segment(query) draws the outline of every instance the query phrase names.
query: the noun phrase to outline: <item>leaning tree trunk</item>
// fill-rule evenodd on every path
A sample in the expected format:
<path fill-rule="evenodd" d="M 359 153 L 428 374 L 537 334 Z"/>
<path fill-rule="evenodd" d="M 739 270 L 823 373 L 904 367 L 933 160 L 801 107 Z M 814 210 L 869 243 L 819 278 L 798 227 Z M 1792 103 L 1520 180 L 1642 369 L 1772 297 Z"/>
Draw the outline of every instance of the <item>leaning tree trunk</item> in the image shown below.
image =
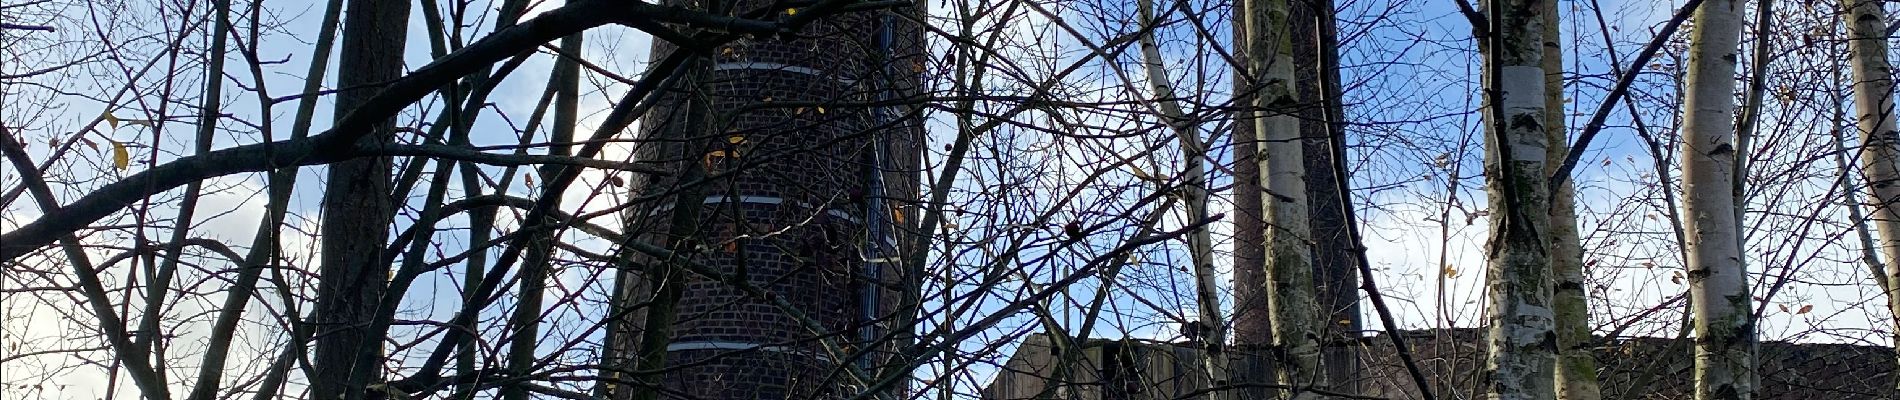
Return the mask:
<path fill-rule="evenodd" d="M 1686 242 L 1689 254 L 1687 265 L 1690 295 L 1695 315 L 1695 399 L 1750 399 L 1754 393 L 1754 328 L 1745 272 L 1741 265 L 1740 228 L 1735 216 L 1733 182 L 1735 150 L 1733 146 L 1735 107 L 1736 67 L 1741 26 L 1740 2 L 1732 0 L 1706 0 L 1695 15 L 1685 87 L 1682 159 Z"/>
<path fill-rule="evenodd" d="M 1551 189 L 1549 245 L 1550 253 L 1549 263 L 1554 281 L 1553 302 L 1556 316 L 1555 325 L 1558 348 L 1558 363 L 1555 373 L 1556 396 L 1562 400 L 1600 400 L 1601 396 L 1596 360 L 1589 348 L 1591 340 L 1580 234 L 1577 229 L 1573 179 L 1565 179 L 1563 183 Z M 1562 57 L 1557 1 L 1545 1 L 1543 10 L 1546 18 L 1544 30 L 1542 63 L 1545 68 L 1547 160 L 1565 160 L 1569 152 L 1562 73 Z M 1555 172 L 1558 163 L 1548 163 L 1546 173 Z"/>
<path fill-rule="evenodd" d="M 1491 27 L 1496 28 L 1485 43 L 1487 104 L 1484 114 L 1487 120 L 1485 169 L 1492 235 L 1488 247 L 1489 278 L 1487 284 L 1489 333 L 1487 366 L 1489 398 L 1507 400 L 1554 399 L 1555 339 L 1548 242 L 1544 236 L 1549 225 L 1549 197 L 1545 168 L 1548 155 L 1547 73 L 1543 62 L 1546 10 L 1538 0 L 1493 0 L 1487 3 Z"/>
<path fill-rule="evenodd" d="M 374 376 L 381 369 L 380 351 L 366 352 L 365 347 L 382 345 L 381 337 L 368 337 L 389 271 L 381 262 L 395 208 L 390 193 L 391 158 L 384 156 L 352 159 L 331 165 L 322 203 L 321 260 L 314 318 L 318 324 L 314 353 L 314 373 L 309 377 L 312 399 L 355 399 L 363 397 L 361 377 Z M 336 94 L 336 118 L 340 119 L 375 95 L 379 86 L 401 77 L 409 6 L 407 1 L 349 0 L 344 17 L 337 86 L 346 89 Z M 393 119 L 379 122 L 362 140 L 368 143 L 387 143 L 393 139 Z"/>
<path fill-rule="evenodd" d="M 1857 124 L 1863 145 L 1859 156 L 1862 170 L 1874 197 L 1872 221 L 1880 237 L 1879 250 L 1886 263 L 1884 277 L 1889 307 L 1894 316 L 1889 322 L 1895 332 L 1894 343 L 1900 349 L 1900 293 L 1893 289 L 1900 286 L 1900 208 L 1893 207 L 1900 199 L 1900 139 L 1895 119 L 1894 85 L 1886 40 L 1887 21 L 1880 2 L 1872 0 L 1846 0 L 1851 68 L 1854 78 L 1853 96 L 1857 113 Z M 1896 393 L 1900 393 L 1900 380 L 1896 380 Z"/>
<path fill-rule="evenodd" d="M 1258 173 L 1265 181 L 1262 199 L 1266 241 L 1267 316 L 1270 321 L 1271 342 L 1281 382 L 1295 388 L 1283 397 L 1303 397 L 1299 389 L 1328 387 L 1321 364 L 1317 325 L 1319 310 L 1314 291 L 1304 161 L 1298 118 L 1292 114 L 1297 104 L 1293 73 L 1294 69 L 1289 23 L 1289 0 L 1248 0 L 1245 7 L 1248 38 L 1249 71 L 1256 79 L 1253 104 L 1260 115 L 1254 121 L 1262 158 Z"/>
<path fill-rule="evenodd" d="M 1184 165 L 1184 181 L 1179 193 L 1188 217 L 1185 221 L 1203 221 L 1209 218 L 1209 195 L 1205 161 L 1208 149 L 1201 137 L 1198 124 L 1189 118 L 1179 103 L 1166 71 L 1161 50 L 1152 28 L 1158 23 L 1152 0 L 1136 0 L 1141 26 L 1148 32 L 1139 38 L 1145 77 L 1153 93 L 1159 117 L 1169 126 L 1179 141 Z M 1229 356 L 1226 352 L 1226 320 L 1222 317 L 1218 283 L 1210 229 L 1203 227 L 1188 234 L 1189 254 L 1196 280 L 1196 296 L 1198 321 L 1203 328 L 1200 337 L 1204 352 L 1204 365 L 1210 386 L 1228 385 L 1230 372 Z M 1210 400 L 1234 398 L 1225 391 L 1215 391 L 1203 397 Z"/>

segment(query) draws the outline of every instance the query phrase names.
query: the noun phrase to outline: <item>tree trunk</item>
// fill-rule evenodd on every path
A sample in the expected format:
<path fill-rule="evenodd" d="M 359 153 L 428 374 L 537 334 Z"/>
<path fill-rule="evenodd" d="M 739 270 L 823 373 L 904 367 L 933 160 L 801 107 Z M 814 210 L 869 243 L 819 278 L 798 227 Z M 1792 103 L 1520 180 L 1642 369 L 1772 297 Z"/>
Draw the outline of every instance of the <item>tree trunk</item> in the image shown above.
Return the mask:
<path fill-rule="evenodd" d="M 681 86 L 687 90 L 673 99 L 676 108 L 652 120 L 659 124 L 653 131 L 663 143 L 658 145 L 666 160 L 672 160 L 677 173 L 665 183 L 650 183 L 653 188 L 677 188 L 678 192 L 669 199 L 673 207 L 666 217 L 668 230 L 662 240 L 678 259 L 654 259 L 648 261 L 641 277 L 650 293 L 637 341 L 631 355 L 634 369 L 652 374 L 635 377 L 644 384 L 630 387 L 629 398 L 636 400 L 656 400 L 663 397 L 665 373 L 657 372 L 665 370 L 678 316 L 678 308 L 690 279 L 683 265 L 696 247 L 705 245 L 706 237 L 700 229 L 705 207 L 702 205 L 707 194 L 707 185 L 699 181 L 708 175 L 697 148 L 686 143 L 687 139 L 702 136 L 710 125 L 711 112 L 705 85 L 711 65 L 701 57 L 687 61 Z"/>
<path fill-rule="evenodd" d="M 1894 316 L 1889 322 L 1895 331 L 1894 344 L 1900 344 L 1900 293 L 1893 290 L 1900 284 L 1900 242 L 1900 210 L 1893 206 L 1900 197 L 1900 147 L 1895 120 L 1894 85 L 1884 29 L 1888 24 L 1880 2 L 1871 0 L 1846 0 L 1848 12 L 1844 14 L 1848 27 L 1851 70 L 1854 78 L 1853 96 L 1857 125 L 1863 145 L 1859 157 L 1863 174 L 1874 197 L 1872 222 L 1879 235 L 1879 250 L 1886 263 L 1883 279 L 1886 287 L 1889 307 Z M 1900 380 L 1896 380 L 1896 391 L 1900 391 Z"/>
<path fill-rule="evenodd" d="M 372 357 L 358 357 L 359 351 L 367 346 L 382 346 L 381 337 L 371 337 L 366 330 L 372 322 L 388 276 L 387 266 L 380 265 L 396 205 L 391 200 L 390 157 L 364 157 L 330 165 L 322 204 L 321 239 L 321 264 L 314 318 L 317 323 L 314 358 L 315 373 L 310 376 L 312 398 L 333 399 L 362 399 L 362 385 L 351 383 L 352 376 L 373 376 L 381 368 L 380 350 Z M 404 1 L 349 0 L 344 19 L 337 87 L 355 88 L 338 92 L 335 108 L 338 121 L 378 92 L 380 86 L 401 76 L 409 3 Z M 381 122 L 362 141 L 378 144 L 393 140 L 394 119 Z"/>
<path fill-rule="evenodd" d="M 526 258 L 522 265 L 521 285 L 510 325 L 513 331 L 508 360 L 508 368 L 512 374 L 523 375 L 531 372 L 537 359 L 535 355 L 538 341 L 539 321 L 543 316 L 543 298 L 547 288 L 548 270 L 554 254 L 554 243 L 559 240 L 559 229 L 536 233 L 530 240 Z M 580 71 L 578 62 L 568 58 L 562 58 L 555 63 L 551 84 L 558 86 L 554 106 L 554 117 L 548 142 L 556 144 L 549 147 L 548 154 L 570 156 L 577 128 L 580 87 Z M 581 56 L 583 35 L 578 33 L 562 39 L 560 50 L 575 57 Z M 502 398 L 508 400 L 525 400 L 529 398 L 527 389 L 519 384 L 502 388 Z M 565 166 L 544 165 L 538 170 L 543 182 L 551 182 L 564 172 Z M 558 208 L 561 201 L 561 193 L 545 193 L 539 201 L 552 203 Z M 555 218 L 547 217 L 537 224 L 548 226 L 560 224 Z"/>
<path fill-rule="evenodd" d="M 1574 180 L 1565 179 L 1562 184 L 1552 188 L 1550 210 L 1550 269 L 1554 280 L 1553 299 L 1558 350 L 1558 362 L 1555 379 L 1557 398 L 1564 400 L 1598 400 L 1602 397 L 1597 372 L 1597 363 L 1590 349 L 1591 339 L 1588 303 L 1583 266 L 1581 242 L 1576 220 Z M 1547 160 L 1565 160 L 1569 152 L 1562 70 L 1563 66 L 1558 6 L 1558 1 L 1545 1 L 1543 11 L 1546 18 L 1544 30 L 1542 64 L 1545 68 Z M 1555 172 L 1558 163 L 1547 164 L 1547 174 Z"/>
<path fill-rule="evenodd" d="M 1487 366 L 1490 399 L 1554 399 L 1554 370 L 1557 345 L 1552 301 L 1548 242 L 1544 235 L 1549 225 L 1549 195 L 1545 167 L 1548 154 L 1547 74 L 1543 63 L 1546 8 L 1537 0 L 1494 0 L 1487 2 L 1490 24 L 1495 30 L 1486 42 L 1486 149 L 1485 166 L 1492 235 L 1488 245 L 1489 277 L 1487 283 L 1489 332 Z"/>
<path fill-rule="evenodd" d="M 1187 214 L 1186 221 L 1203 221 L 1208 219 L 1209 194 L 1205 161 L 1208 150 L 1197 123 L 1189 119 L 1178 102 L 1164 64 L 1161 50 L 1151 28 L 1157 24 L 1152 0 L 1137 0 L 1141 25 L 1150 33 L 1140 36 L 1139 43 L 1143 59 L 1144 75 L 1155 97 L 1158 114 L 1171 129 L 1179 141 L 1184 165 L 1184 181 L 1179 194 Z M 1188 234 L 1187 242 L 1196 280 L 1196 300 L 1201 331 L 1199 340 L 1203 346 L 1205 367 L 1210 388 L 1229 384 L 1229 359 L 1226 353 L 1226 320 L 1222 317 L 1218 283 L 1210 229 L 1203 227 Z M 1231 399 L 1224 390 L 1209 393 L 1206 399 Z"/>
<path fill-rule="evenodd" d="M 1235 382 L 1264 383 L 1272 375 L 1262 351 L 1271 343 L 1270 321 L 1267 316 L 1264 233 L 1263 182 L 1259 173 L 1260 154 L 1255 126 L 1258 112 L 1235 112 L 1229 138 L 1232 147 L 1234 219 L 1233 256 L 1233 335 L 1237 359 Z M 1233 105 L 1242 109 L 1252 108 L 1254 83 L 1245 65 L 1235 69 Z M 1232 46 L 1237 60 L 1248 60 L 1247 46 L 1246 12 L 1243 4 L 1235 8 L 1231 24 L 1236 45 Z M 1268 397 L 1265 388 L 1250 387 L 1240 389 L 1239 399 L 1260 400 Z"/>
<path fill-rule="evenodd" d="M 1688 257 L 1687 267 L 1690 296 L 1695 315 L 1696 340 L 1695 399 L 1749 399 L 1754 395 L 1754 327 L 1745 272 L 1741 265 L 1740 229 L 1735 217 L 1733 183 L 1734 165 L 1735 73 L 1738 56 L 1741 21 L 1740 4 L 1732 0 L 1708 0 L 1698 9 L 1694 21 L 1685 87 L 1682 162 Z"/>
<path fill-rule="evenodd" d="M 1289 24 L 1289 0 L 1248 0 L 1246 14 L 1249 37 L 1249 70 L 1256 78 L 1253 106 L 1260 115 L 1254 121 L 1262 158 L 1259 169 L 1266 192 L 1262 197 L 1267 252 L 1265 264 L 1267 311 L 1280 382 L 1296 388 L 1283 397 L 1309 397 L 1298 389 L 1329 387 L 1321 366 L 1319 336 L 1315 325 L 1320 313 L 1314 289 L 1304 157 L 1298 119 L 1293 113 L 1298 104 L 1294 85 L 1294 67 Z"/>

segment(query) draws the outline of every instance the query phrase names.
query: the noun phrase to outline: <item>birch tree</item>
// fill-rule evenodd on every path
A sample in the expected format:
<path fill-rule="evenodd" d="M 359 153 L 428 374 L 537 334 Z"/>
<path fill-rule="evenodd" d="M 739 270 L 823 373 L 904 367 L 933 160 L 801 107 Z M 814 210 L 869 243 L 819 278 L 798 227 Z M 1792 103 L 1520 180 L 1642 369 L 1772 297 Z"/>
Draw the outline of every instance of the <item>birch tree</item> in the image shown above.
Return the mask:
<path fill-rule="evenodd" d="M 1755 328 L 1745 270 L 1741 266 L 1740 227 L 1736 219 L 1733 187 L 1734 157 L 1736 67 L 1742 23 L 1739 2 L 1731 0 L 1708 0 L 1695 13 L 1685 81 L 1682 161 L 1687 259 L 1686 272 L 1696 331 L 1694 389 L 1696 399 L 1750 399 L 1754 394 Z"/>
<path fill-rule="evenodd" d="M 1549 246 L 1550 252 L 1549 265 L 1554 279 L 1553 296 L 1558 353 L 1555 381 L 1557 398 L 1565 400 L 1597 400 L 1601 398 L 1596 359 L 1588 347 L 1591 341 L 1588 298 L 1585 290 L 1581 240 L 1577 226 L 1574 181 L 1566 179 L 1551 189 Z M 1543 56 L 1546 116 L 1547 160 L 1564 160 L 1569 153 L 1562 69 L 1563 63 L 1557 0 L 1543 3 L 1544 21 Z M 1556 172 L 1558 163 L 1547 163 L 1547 174 Z"/>
<path fill-rule="evenodd" d="M 1486 127 L 1485 171 L 1492 235 L 1487 246 L 1489 274 L 1487 284 L 1489 334 L 1487 368 L 1490 378 L 1487 394 L 1492 399 L 1554 399 L 1553 379 L 1556 343 L 1550 276 L 1548 231 L 1550 199 L 1545 166 L 1550 145 L 1544 48 L 1547 8 L 1535 0 L 1491 0 L 1486 5 L 1491 31 L 1485 41 Z"/>
<path fill-rule="evenodd" d="M 1143 72 L 1156 100 L 1153 107 L 1179 141 L 1184 167 L 1184 181 L 1178 193 L 1187 214 L 1186 222 L 1209 219 L 1206 156 L 1208 150 L 1196 124 L 1188 117 L 1179 103 L 1166 71 L 1160 47 L 1152 29 L 1157 23 L 1152 0 L 1138 0 L 1137 5 L 1142 26 L 1148 33 L 1141 36 L 1139 42 L 1143 63 Z M 1215 270 L 1212 235 L 1208 229 L 1202 228 L 1189 233 L 1187 239 L 1196 284 L 1196 300 L 1206 367 L 1209 381 L 1216 385 L 1224 385 L 1229 379 L 1229 359 L 1224 350 L 1227 335 L 1219 295 L 1219 281 Z M 1209 399 L 1232 398 L 1220 392 L 1210 393 Z"/>
<path fill-rule="evenodd" d="M 1900 279 L 1900 238 L 1900 210 L 1893 206 L 1900 196 L 1900 145 L 1894 115 L 1894 85 L 1888 51 L 1885 14 L 1880 2 L 1868 0 L 1846 0 L 1844 17 L 1848 28 L 1850 60 L 1853 77 L 1853 94 L 1856 123 L 1862 143 L 1858 156 L 1863 174 L 1872 193 L 1874 206 L 1871 220 L 1879 235 L 1878 251 L 1886 261 L 1886 269 L 1880 278 L 1887 293 L 1888 307 L 1895 317 L 1888 321 L 1896 332 L 1900 332 L 1900 293 L 1893 290 Z M 1900 333 L 1896 333 L 1894 344 L 1900 345 Z M 1900 380 L 1896 380 L 1896 390 L 1900 390 Z"/>
<path fill-rule="evenodd" d="M 1260 114 L 1253 121 L 1261 150 L 1259 169 L 1265 191 L 1262 197 L 1267 252 L 1265 256 L 1267 311 L 1280 382 L 1296 388 L 1328 388 L 1320 360 L 1320 348 L 1316 326 L 1319 310 L 1314 291 L 1305 173 L 1304 152 L 1298 120 L 1288 112 L 1295 102 L 1292 50 L 1288 25 L 1290 8 L 1288 0 L 1250 0 L 1245 5 L 1248 36 L 1249 71 L 1255 79 L 1253 106 Z M 1300 397 L 1297 389 L 1283 396 Z"/>

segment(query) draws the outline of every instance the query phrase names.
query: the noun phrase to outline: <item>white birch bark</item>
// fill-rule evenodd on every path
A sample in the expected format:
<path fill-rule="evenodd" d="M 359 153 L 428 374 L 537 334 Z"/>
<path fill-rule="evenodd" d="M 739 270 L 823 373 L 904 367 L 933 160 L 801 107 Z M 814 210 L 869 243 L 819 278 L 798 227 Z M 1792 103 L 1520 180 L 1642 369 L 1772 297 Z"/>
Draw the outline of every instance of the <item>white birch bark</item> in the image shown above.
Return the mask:
<path fill-rule="evenodd" d="M 1558 363 L 1555 373 L 1556 397 L 1562 400 L 1601 400 L 1601 392 L 1597 371 L 1597 362 L 1588 346 L 1591 339 L 1580 236 L 1576 224 L 1574 181 L 1568 179 L 1553 189 L 1550 207 L 1550 268 L 1554 278 L 1553 297 L 1558 347 Z M 1558 1 L 1545 1 L 1543 11 L 1545 19 L 1542 64 L 1545 70 L 1547 160 L 1564 160 L 1569 152 L 1562 73 L 1563 66 L 1558 7 Z M 1546 164 L 1547 175 L 1558 168 L 1558 161 Z"/>
<path fill-rule="evenodd" d="M 1879 235 L 1878 249 L 1887 266 L 1883 275 L 1890 310 L 1895 317 L 1888 321 L 1896 332 L 1900 332 L 1900 293 L 1893 290 L 1900 285 L 1900 257 L 1900 209 L 1894 206 L 1900 199 L 1900 141 L 1896 137 L 1894 86 L 1885 31 L 1887 21 L 1880 2 L 1871 0 L 1845 0 L 1847 12 L 1843 14 L 1848 27 L 1851 70 L 1854 78 L 1853 95 L 1857 126 L 1862 143 L 1859 156 L 1863 174 L 1874 197 L 1871 221 Z M 1896 333 L 1894 344 L 1900 344 L 1900 333 Z M 1896 391 L 1900 391 L 1900 381 L 1896 381 Z"/>
<path fill-rule="evenodd" d="M 1732 0 L 1706 0 L 1695 14 L 1685 86 L 1682 159 L 1686 244 L 1689 255 L 1687 270 L 1696 334 L 1695 399 L 1751 399 L 1754 393 L 1755 336 L 1745 271 L 1742 264 L 1733 188 L 1734 156 L 1736 67 L 1739 56 L 1739 38 L 1742 25 L 1740 2 Z"/>
<path fill-rule="evenodd" d="M 1546 73 L 1543 63 L 1546 9 L 1531 0 L 1493 0 L 1487 3 L 1491 26 L 1498 28 L 1486 42 L 1487 123 L 1485 169 L 1492 234 L 1488 245 L 1489 277 L 1487 284 L 1489 334 L 1487 368 L 1490 377 L 1487 398 L 1507 400 L 1542 400 L 1555 398 L 1554 370 L 1557 350 L 1549 259 L 1550 243 L 1546 238 L 1551 215 L 1545 163 L 1549 155 Z"/>
<path fill-rule="evenodd" d="M 1314 289 L 1303 148 L 1298 121 L 1291 113 L 1297 102 L 1295 97 L 1292 52 L 1288 23 L 1290 8 L 1289 0 L 1248 0 L 1245 6 L 1248 40 L 1249 69 L 1258 83 L 1254 105 L 1261 114 L 1254 121 L 1261 148 L 1260 173 L 1266 193 L 1262 196 L 1266 229 L 1267 311 L 1280 382 L 1297 388 L 1327 388 L 1328 384 L 1320 360 L 1317 323 L 1320 311 Z M 1306 398 L 1312 395 L 1295 390 L 1282 397 Z"/>
<path fill-rule="evenodd" d="M 1205 157 L 1207 150 L 1196 124 L 1188 119 L 1178 102 L 1165 68 L 1163 58 L 1152 28 L 1156 23 L 1152 0 L 1137 0 L 1141 26 L 1148 32 L 1139 38 L 1145 77 L 1156 99 L 1155 110 L 1179 139 L 1184 165 L 1184 182 L 1179 194 L 1187 213 L 1186 221 L 1205 221 L 1209 215 Z M 1229 380 L 1229 358 L 1224 351 L 1226 344 L 1226 322 L 1221 313 L 1218 276 L 1215 271 L 1211 232 L 1205 226 L 1186 235 L 1196 281 L 1196 295 L 1206 371 L 1211 386 L 1225 386 Z M 1205 398 L 1212 400 L 1230 398 L 1229 391 L 1212 391 Z"/>

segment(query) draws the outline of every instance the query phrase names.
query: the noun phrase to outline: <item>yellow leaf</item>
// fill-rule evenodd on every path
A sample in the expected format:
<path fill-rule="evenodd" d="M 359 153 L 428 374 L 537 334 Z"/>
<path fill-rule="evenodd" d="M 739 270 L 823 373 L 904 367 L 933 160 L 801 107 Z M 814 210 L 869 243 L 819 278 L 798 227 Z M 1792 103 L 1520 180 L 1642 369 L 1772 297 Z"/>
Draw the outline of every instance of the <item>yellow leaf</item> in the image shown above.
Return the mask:
<path fill-rule="evenodd" d="M 1337 322 L 1341 325 L 1351 325 L 1351 320 L 1347 319 L 1342 319 Z"/>
<path fill-rule="evenodd" d="M 824 107 L 820 106 L 815 108 L 818 114 L 824 114 L 826 113 L 826 109 Z"/>
<path fill-rule="evenodd" d="M 794 8 L 789 8 L 785 11 L 787 15 L 796 15 L 798 9 Z"/>
<path fill-rule="evenodd" d="M 121 170 L 125 170 L 129 168 L 129 152 L 123 143 L 115 141 L 111 141 L 113 156 L 113 163 L 114 167 Z"/>
<path fill-rule="evenodd" d="M 1797 315 L 1801 314 L 1805 314 L 1811 312 L 1813 308 L 1813 305 L 1809 304 L 1808 305 L 1804 305 L 1799 308 L 1796 313 Z"/>
<path fill-rule="evenodd" d="M 121 121 L 120 119 L 108 111 L 102 114 L 102 118 L 114 129 L 118 127 Z"/>
<path fill-rule="evenodd" d="M 745 137 L 741 135 L 732 135 L 727 138 L 728 143 L 733 144 L 739 144 L 745 142 Z"/>
<path fill-rule="evenodd" d="M 1454 278 L 1458 276 L 1458 271 L 1455 267 L 1450 265 L 1446 265 L 1443 269 L 1444 276 L 1450 278 Z"/>

